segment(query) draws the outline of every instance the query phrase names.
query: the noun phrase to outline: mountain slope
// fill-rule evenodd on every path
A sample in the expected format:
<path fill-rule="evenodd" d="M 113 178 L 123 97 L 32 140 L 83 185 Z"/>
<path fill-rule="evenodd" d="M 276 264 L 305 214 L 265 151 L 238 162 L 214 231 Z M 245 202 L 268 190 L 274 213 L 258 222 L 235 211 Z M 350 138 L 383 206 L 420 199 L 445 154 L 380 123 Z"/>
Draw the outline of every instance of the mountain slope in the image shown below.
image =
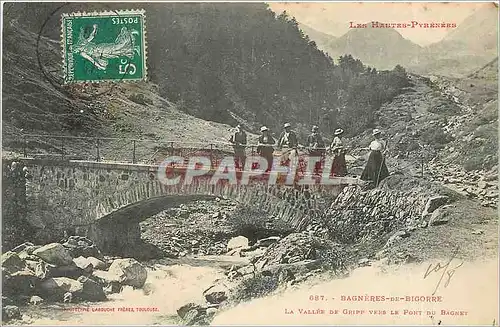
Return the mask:
<path fill-rule="evenodd" d="M 227 141 L 232 126 L 203 120 L 184 113 L 177 109 L 177 105 L 158 95 L 158 87 L 152 83 L 124 84 L 114 85 L 111 92 L 86 100 L 79 96 L 93 96 L 85 93 L 85 87 L 75 87 L 72 92 L 68 88 L 56 87 L 42 74 L 34 60 L 37 34 L 25 30 L 22 26 L 15 24 L 4 29 L 3 66 L 2 141 L 3 155 L 11 156 L 22 151 L 21 135 L 25 133 L 34 134 L 50 134 L 72 136 L 93 137 L 89 139 L 68 139 L 64 142 L 59 138 L 34 136 L 26 138 L 27 150 L 28 155 L 39 154 L 60 154 L 63 150 L 66 155 L 82 159 L 95 159 L 96 153 L 95 138 L 100 138 L 100 156 L 108 160 L 132 161 L 132 144 L 130 139 L 144 140 L 136 142 L 136 159 L 140 162 L 147 162 L 158 147 L 171 144 L 190 143 L 194 147 L 205 148 L 212 142 L 217 143 Z M 59 42 L 43 42 L 42 52 L 48 61 L 59 63 Z"/>
<path fill-rule="evenodd" d="M 467 76 L 469 78 L 479 78 L 487 80 L 493 80 L 498 78 L 498 70 L 499 68 L 498 57 L 497 57 L 478 70 L 474 72 Z"/>
<path fill-rule="evenodd" d="M 308 36 L 310 40 L 315 42 L 320 49 L 328 49 L 332 43 L 336 41 L 337 37 L 334 36 L 326 33 L 321 32 L 307 25 L 300 23 L 299 24 L 299 28 L 302 30 L 304 34 Z"/>
<path fill-rule="evenodd" d="M 453 30 L 441 41 L 430 46 L 431 49 L 436 48 L 446 47 L 446 45 L 453 47 L 451 44 L 455 44 L 455 49 L 459 47 L 456 45 L 462 45 L 461 51 L 471 54 L 477 54 L 482 52 L 491 55 L 496 54 L 497 50 L 498 34 L 498 20 L 499 10 L 493 6 L 489 5 L 488 6 L 475 12 L 461 23 L 457 28 Z"/>
<path fill-rule="evenodd" d="M 337 57 L 346 54 L 350 54 L 356 58 L 358 58 L 366 64 L 379 69 L 393 69 L 397 64 L 406 65 L 409 59 L 421 50 L 420 46 L 402 37 L 400 33 L 391 28 L 372 28 L 370 23 L 367 28 L 352 29 L 332 43 L 327 50 L 329 53 Z"/>
<path fill-rule="evenodd" d="M 464 76 L 471 71 L 478 69 L 496 57 L 498 49 L 498 33 L 499 15 L 498 8 L 490 5 L 477 11 L 460 23 L 457 28 L 453 30 L 441 41 L 430 45 L 418 54 L 416 61 L 418 64 L 411 65 L 408 69 L 420 74 L 436 74 L 445 76 L 458 77 Z"/>

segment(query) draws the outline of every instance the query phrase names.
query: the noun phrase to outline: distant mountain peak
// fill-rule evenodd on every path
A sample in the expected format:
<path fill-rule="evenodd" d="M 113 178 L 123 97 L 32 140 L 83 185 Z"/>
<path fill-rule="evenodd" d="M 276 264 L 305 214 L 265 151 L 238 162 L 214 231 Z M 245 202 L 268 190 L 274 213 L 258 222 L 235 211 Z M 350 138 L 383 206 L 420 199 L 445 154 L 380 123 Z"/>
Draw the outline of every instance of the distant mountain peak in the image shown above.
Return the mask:
<path fill-rule="evenodd" d="M 345 34 L 341 38 L 345 36 L 348 37 L 351 35 L 355 35 L 358 37 L 393 37 L 406 40 L 396 29 L 392 28 L 384 28 L 376 27 L 376 21 L 372 26 L 372 22 L 366 24 L 367 27 L 363 28 L 352 28 Z"/>

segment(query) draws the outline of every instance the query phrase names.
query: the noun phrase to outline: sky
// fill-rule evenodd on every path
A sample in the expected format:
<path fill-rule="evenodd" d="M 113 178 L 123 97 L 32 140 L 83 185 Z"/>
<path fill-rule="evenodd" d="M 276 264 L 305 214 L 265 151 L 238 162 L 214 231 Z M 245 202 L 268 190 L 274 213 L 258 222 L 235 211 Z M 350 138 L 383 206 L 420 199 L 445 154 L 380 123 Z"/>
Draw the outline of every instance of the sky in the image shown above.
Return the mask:
<path fill-rule="evenodd" d="M 393 23 L 414 21 L 425 22 L 454 23 L 458 26 L 464 19 L 479 9 L 492 4 L 483 2 L 405 2 L 395 3 L 345 2 L 341 3 L 325 2 L 268 2 L 271 9 L 279 14 L 285 10 L 299 22 L 307 25 L 319 31 L 336 36 L 341 36 L 349 30 L 349 22 L 364 23 L 375 21 Z M 402 28 L 397 29 L 402 36 L 422 46 L 440 41 L 451 30 L 444 28 L 435 28 L 431 29 L 419 28 Z"/>

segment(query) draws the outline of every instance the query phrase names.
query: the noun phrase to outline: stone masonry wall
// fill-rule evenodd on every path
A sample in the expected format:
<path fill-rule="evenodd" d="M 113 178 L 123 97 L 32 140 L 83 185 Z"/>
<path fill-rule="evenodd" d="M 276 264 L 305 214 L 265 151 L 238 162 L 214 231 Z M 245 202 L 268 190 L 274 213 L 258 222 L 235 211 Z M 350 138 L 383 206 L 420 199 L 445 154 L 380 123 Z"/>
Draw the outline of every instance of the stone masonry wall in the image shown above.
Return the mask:
<path fill-rule="evenodd" d="M 100 220 L 115 219 L 118 210 L 122 211 L 133 206 L 149 205 L 150 199 L 163 198 L 169 202 L 168 196 L 187 197 L 194 194 L 220 196 L 234 199 L 260 210 L 264 210 L 279 219 L 283 220 L 294 228 L 298 228 L 307 216 L 308 210 L 315 207 L 318 198 L 333 200 L 334 196 L 339 193 L 343 185 L 330 186 L 320 191 L 313 186 L 300 190 L 283 186 L 271 186 L 257 182 L 251 186 L 243 186 L 223 184 L 211 185 L 207 177 L 189 185 L 166 186 L 157 179 L 157 166 L 93 162 L 33 160 L 27 159 L 22 163 L 27 166 L 32 177 L 26 186 L 28 208 L 27 219 L 31 225 L 50 235 L 46 238 L 62 236 L 63 230 L 76 230 L 78 234 L 93 238 L 98 244 L 101 238 L 112 240 L 112 231 L 106 231 L 107 226 L 114 225 Z M 134 235 L 138 222 L 147 217 L 130 217 L 130 222 L 120 221 L 121 225 L 126 226 L 127 232 Z"/>

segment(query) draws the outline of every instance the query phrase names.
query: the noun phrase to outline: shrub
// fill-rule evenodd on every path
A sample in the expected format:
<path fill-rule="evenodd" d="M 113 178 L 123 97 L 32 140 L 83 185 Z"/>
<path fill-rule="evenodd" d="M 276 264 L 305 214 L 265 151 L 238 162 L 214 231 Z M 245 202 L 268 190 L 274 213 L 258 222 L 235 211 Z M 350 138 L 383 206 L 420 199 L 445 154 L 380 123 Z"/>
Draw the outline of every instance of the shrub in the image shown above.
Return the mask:
<path fill-rule="evenodd" d="M 231 296 L 231 300 L 237 302 L 241 301 L 245 301 L 256 298 L 265 296 L 271 293 L 277 289 L 279 285 L 279 279 L 277 275 L 265 276 L 260 274 L 244 280 L 234 289 Z"/>

